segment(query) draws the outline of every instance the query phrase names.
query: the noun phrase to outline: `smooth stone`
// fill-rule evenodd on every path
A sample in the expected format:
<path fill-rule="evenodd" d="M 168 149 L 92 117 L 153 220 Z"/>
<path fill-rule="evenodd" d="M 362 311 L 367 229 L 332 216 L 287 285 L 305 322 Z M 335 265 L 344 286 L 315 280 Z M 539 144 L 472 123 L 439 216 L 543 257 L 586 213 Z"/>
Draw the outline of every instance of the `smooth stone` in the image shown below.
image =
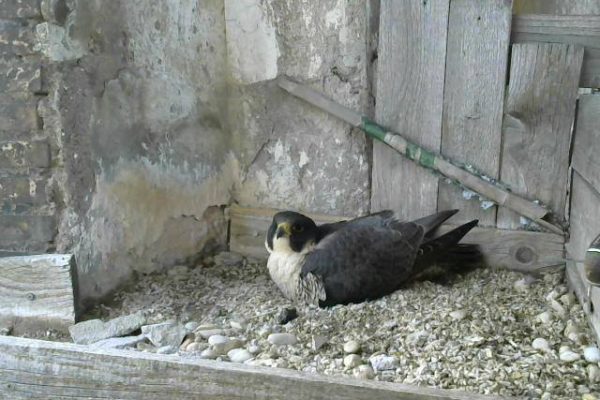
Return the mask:
<path fill-rule="evenodd" d="M 258 336 L 261 338 L 267 338 L 273 331 L 272 327 L 271 327 L 268 325 L 264 325 L 258 329 L 257 332 Z"/>
<path fill-rule="evenodd" d="M 536 320 L 546 325 L 550 323 L 552 320 L 552 315 L 550 312 L 546 311 L 541 313 L 536 316 Z"/>
<path fill-rule="evenodd" d="M 351 354 L 355 354 L 359 352 L 360 352 L 361 346 L 358 342 L 354 340 L 350 340 L 343 345 L 343 349 L 344 353 Z"/>
<path fill-rule="evenodd" d="M 272 333 L 267 337 L 268 342 L 274 345 L 281 346 L 289 345 L 293 345 L 297 343 L 297 339 L 295 335 L 288 333 Z"/>
<path fill-rule="evenodd" d="M 190 343 L 186 348 L 185 351 L 190 352 L 196 352 L 201 351 L 206 349 L 206 344 L 196 342 L 192 342 L 194 343 Z"/>
<path fill-rule="evenodd" d="M 212 336 L 217 335 L 222 335 L 224 332 L 224 330 L 219 328 L 213 328 L 215 329 L 201 330 L 197 329 L 195 332 L 196 335 L 201 337 L 205 339 L 207 339 Z"/>
<path fill-rule="evenodd" d="M 575 296 L 571 293 L 567 293 L 561 296 L 560 296 L 559 300 L 565 307 L 569 308 L 575 304 L 576 300 Z"/>
<path fill-rule="evenodd" d="M 167 345 L 165 346 L 159 347 L 156 352 L 158 354 L 172 354 L 177 352 L 177 347 L 171 345 Z"/>
<path fill-rule="evenodd" d="M 210 348 L 204 350 L 200 353 L 199 357 L 205 359 L 216 359 L 219 355 L 220 354 Z"/>
<path fill-rule="evenodd" d="M 569 349 L 564 349 L 559 352 L 559 358 L 561 361 L 568 362 L 572 362 L 576 361 L 580 359 L 580 355 L 576 353 Z"/>
<path fill-rule="evenodd" d="M 595 346 L 589 346 L 584 349 L 583 354 L 586 361 L 591 363 L 595 363 L 600 362 L 600 350 Z"/>
<path fill-rule="evenodd" d="M 179 347 L 187 333 L 186 329 L 181 325 L 174 323 L 161 323 L 159 324 L 155 324 L 142 326 L 141 330 L 156 347 L 172 346 Z"/>
<path fill-rule="evenodd" d="M 194 321 L 188 321 L 184 326 L 184 327 L 188 332 L 192 332 L 198 328 L 199 324 L 198 322 Z"/>
<path fill-rule="evenodd" d="M 355 354 L 350 354 L 343 358 L 343 365 L 347 368 L 352 369 L 362 364 L 362 360 L 361 357 Z"/>
<path fill-rule="evenodd" d="M 185 338 L 185 340 L 181 343 L 180 348 L 180 350 L 185 351 L 186 351 L 187 347 L 192 343 L 194 343 L 194 338 L 193 336 L 189 336 Z"/>
<path fill-rule="evenodd" d="M 543 351 L 547 352 L 550 351 L 550 346 L 547 340 L 543 338 L 537 338 L 533 340 L 532 344 L 532 348 Z"/>
<path fill-rule="evenodd" d="M 588 379 L 590 383 L 596 383 L 600 382 L 600 369 L 597 365 L 593 364 L 591 364 L 586 367 Z"/>
<path fill-rule="evenodd" d="M 373 379 L 375 375 L 375 373 L 373 369 L 370 365 L 362 364 L 364 365 L 360 365 L 354 369 L 353 374 L 356 378 L 363 379 Z"/>
<path fill-rule="evenodd" d="M 583 342 L 583 335 L 576 331 L 572 331 L 574 332 L 570 332 L 567 337 L 568 339 L 575 343 L 580 344 Z"/>
<path fill-rule="evenodd" d="M 251 354 L 255 355 L 259 353 L 260 353 L 261 349 L 259 345 L 255 344 L 250 344 L 247 349 Z"/>
<path fill-rule="evenodd" d="M 465 318 L 466 316 L 466 312 L 463 310 L 455 310 L 457 311 L 453 311 L 449 314 L 452 319 L 459 321 Z"/>
<path fill-rule="evenodd" d="M 245 320 L 241 319 L 230 320 L 230 326 L 234 329 L 238 330 L 242 330 L 246 328 L 247 324 L 247 323 Z"/>
<path fill-rule="evenodd" d="M 550 305 L 553 310 L 562 318 L 566 317 L 567 313 L 565 309 L 559 302 L 554 299 L 551 299 L 550 301 Z"/>
<path fill-rule="evenodd" d="M 394 356 L 390 356 L 383 354 L 379 355 L 373 356 L 368 360 L 375 371 L 380 371 L 395 370 L 399 366 L 399 362 L 398 358 Z"/>
<path fill-rule="evenodd" d="M 208 339 L 208 343 L 211 345 L 225 344 L 225 343 L 229 342 L 230 339 L 227 337 L 220 334 L 214 334 L 216 335 L 211 335 Z"/>
<path fill-rule="evenodd" d="M 237 348 L 229 351 L 227 353 L 228 358 L 233 362 L 240 363 L 242 363 L 252 358 L 253 358 L 253 356 L 248 350 L 244 349 Z"/>

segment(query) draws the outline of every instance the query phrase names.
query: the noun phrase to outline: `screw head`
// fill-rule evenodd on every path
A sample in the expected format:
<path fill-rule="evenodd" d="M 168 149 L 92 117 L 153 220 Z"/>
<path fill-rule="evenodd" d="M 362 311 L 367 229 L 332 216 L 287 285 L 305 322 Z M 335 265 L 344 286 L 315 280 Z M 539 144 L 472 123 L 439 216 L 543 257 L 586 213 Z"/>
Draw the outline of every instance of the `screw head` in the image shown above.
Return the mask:
<path fill-rule="evenodd" d="M 30 292 L 26 296 L 28 300 L 32 301 L 36 299 L 36 298 L 35 294 Z"/>

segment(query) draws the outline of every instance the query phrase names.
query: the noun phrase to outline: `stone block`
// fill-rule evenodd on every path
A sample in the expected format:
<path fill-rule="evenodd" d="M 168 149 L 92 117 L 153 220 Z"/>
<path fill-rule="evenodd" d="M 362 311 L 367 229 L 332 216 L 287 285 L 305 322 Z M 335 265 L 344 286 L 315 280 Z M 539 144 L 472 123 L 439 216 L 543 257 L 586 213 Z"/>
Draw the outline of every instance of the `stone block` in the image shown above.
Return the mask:
<path fill-rule="evenodd" d="M 0 53 L 4 56 L 22 56 L 35 54 L 37 52 L 34 48 L 37 42 L 35 30 L 36 23 L 33 21 L 21 20 L 6 20 L 0 19 Z"/>
<path fill-rule="evenodd" d="M 44 141 L 34 141 L 32 142 L 6 142 L 0 143 L 0 168 L 48 168 L 50 165 L 50 148 L 48 142 Z"/>
<path fill-rule="evenodd" d="M 24 92 L 35 93 L 41 91 L 41 62 L 40 57 L 32 56 L 21 59 L 6 57 L 0 59 L 0 93 Z"/>
<path fill-rule="evenodd" d="M 37 110 L 38 99 L 32 96 L 24 96 L 7 93 L 0 96 L 0 131 L 30 131 L 39 129 L 39 120 Z"/>
<path fill-rule="evenodd" d="M 47 250 L 48 243 L 52 241 L 56 233 L 56 219 L 52 216 L 13 215 L 0 215 L 0 249 L 5 250 L 16 250 L 43 251 Z"/>
<path fill-rule="evenodd" d="M 0 0 L 0 19 L 32 18 L 42 18 L 41 9 L 41 0 Z"/>

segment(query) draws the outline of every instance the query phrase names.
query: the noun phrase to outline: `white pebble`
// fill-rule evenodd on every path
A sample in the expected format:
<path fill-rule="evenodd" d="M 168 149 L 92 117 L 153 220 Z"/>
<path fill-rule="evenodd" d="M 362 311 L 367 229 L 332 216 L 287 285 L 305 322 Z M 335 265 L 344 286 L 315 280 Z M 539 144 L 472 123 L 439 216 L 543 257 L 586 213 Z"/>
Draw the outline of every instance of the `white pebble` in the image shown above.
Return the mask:
<path fill-rule="evenodd" d="M 236 320 L 231 320 L 230 322 L 230 326 L 234 329 L 239 330 L 244 330 L 247 324 L 246 320 L 238 319 Z"/>
<path fill-rule="evenodd" d="M 576 301 L 575 296 L 571 293 L 567 293 L 563 295 L 559 297 L 559 299 L 562 304 L 568 308 L 569 308 L 574 305 Z"/>
<path fill-rule="evenodd" d="M 575 343 L 580 344 L 583 342 L 583 337 L 579 332 L 575 331 L 571 332 L 570 332 L 567 337 L 568 339 Z"/>
<path fill-rule="evenodd" d="M 537 350 L 545 351 L 546 352 L 550 351 L 550 346 L 547 340 L 543 338 L 535 338 L 532 343 L 532 347 Z"/>
<path fill-rule="evenodd" d="M 177 348 L 176 347 L 171 345 L 166 345 L 168 346 L 163 346 L 157 349 L 156 353 L 159 354 L 172 354 L 177 352 Z"/>
<path fill-rule="evenodd" d="M 552 316 L 550 312 L 546 311 L 541 313 L 536 316 L 536 321 L 546 325 L 550 323 L 552 320 Z"/>
<path fill-rule="evenodd" d="M 572 362 L 576 361 L 580 359 L 580 355 L 574 352 L 565 346 L 563 346 L 562 348 L 561 346 L 561 350 L 559 353 L 559 357 L 561 361 L 568 362 Z"/>
<path fill-rule="evenodd" d="M 241 363 L 242 363 L 252 358 L 253 358 L 253 356 L 248 350 L 244 349 L 237 348 L 231 350 L 227 352 L 227 355 L 232 362 Z"/>
<path fill-rule="evenodd" d="M 360 343 L 354 340 L 350 340 L 343 345 L 343 351 L 348 354 L 355 354 L 359 352 L 361 348 Z"/>
<path fill-rule="evenodd" d="M 186 351 L 191 352 L 196 352 L 204 350 L 206 348 L 206 344 L 202 344 L 197 342 L 193 342 L 186 347 Z"/>
<path fill-rule="evenodd" d="M 390 356 L 383 354 L 380 355 L 372 356 L 369 361 L 375 371 L 379 371 L 394 370 L 399 366 L 399 362 L 398 358 L 394 356 Z"/>
<path fill-rule="evenodd" d="M 199 357 L 205 359 L 216 359 L 219 355 L 217 352 L 212 349 L 208 348 L 209 349 L 206 349 L 201 352 Z"/>
<path fill-rule="evenodd" d="M 453 311 L 449 314 L 452 319 L 457 320 L 461 320 L 465 318 L 466 316 L 466 312 L 463 310 L 455 310 L 457 311 Z"/>
<path fill-rule="evenodd" d="M 217 335 L 221 335 L 225 332 L 221 329 L 215 328 L 211 329 L 204 330 L 198 329 L 195 332 L 196 335 L 201 337 L 205 339 L 207 339 L 212 336 Z"/>
<path fill-rule="evenodd" d="M 317 351 L 329 342 L 329 338 L 327 336 L 323 335 L 313 335 L 311 339 L 312 346 L 313 350 Z"/>
<path fill-rule="evenodd" d="M 585 360 L 591 363 L 595 363 L 600 362 L 600 350 L 595 346 L 589 346 L 585 348 L 583 353 L 584 355 Z"/>
<path fill-rule="evenodd" d="M 554 299 L 550 299 L 550 304 L 553 310 L 562 318 L 564 318 L 567 314 L 565 309 L 559 302 Z"/>
<path fill-rule="evenodd" d="M 274 333 L 269 335 L 267 339 L 271 344 L 280 346 L 289 345 L 293 345 L 297 343 L 297 338 L 293 334 L 287 333 Z"/>
<path fill-rule="evenodd" d="M 516 291 L 523 293 L 528 291 L 529 289 L 530 283 L 524 278 L 523 278 L 516 281 L 513 286 Z"/>
<path fill-rule="evenodd" d="M 229 338 L 220 334 L 214 334 L 216 335 L 211 335 L 208 339 L 208 343 L 211 345 L 215 345 L 224 344 L 228 342 L 229 340 Z"/>
<path fill-rule="evenodd" d="M 589 364 L 586 369 L 587 369 L 587 373 L 589 382 L 591 383 L 595 383 L 600 382 L 600 369 L 597 365 L 593 364 Z"/>
<path fill-rule="evenodd" d="M 363 364 L 354 369 L 353 374 L 356 378 L 363 379 L 373 379 L 375 375 L 373 368 L 369 365 Z"/>
<path fill-rule="evenodd" d="M 355 354 L 350 354 L 345 357 L 344 356 L 343 362 L 344 366 L 350 369 L 354 368 L 362 364 L 362 360 L 361 357 Z"/>
<path fill-rule="evenodd" d="M 184 327 L 188 332 L 192 332 L 198 328 L 199 324 L 195 321 L 190 321 L 185 324 Z"/>

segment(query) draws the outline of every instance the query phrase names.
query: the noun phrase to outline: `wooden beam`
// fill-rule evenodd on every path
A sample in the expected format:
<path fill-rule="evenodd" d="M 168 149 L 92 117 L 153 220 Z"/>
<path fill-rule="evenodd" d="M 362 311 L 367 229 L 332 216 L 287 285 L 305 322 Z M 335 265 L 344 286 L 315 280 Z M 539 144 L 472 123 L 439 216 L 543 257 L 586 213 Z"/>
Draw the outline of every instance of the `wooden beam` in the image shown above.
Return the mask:
<path fill-rule="evenodd" d="M 527 272 L 531 272 L 547 266 L 560 264 L 560 260 L 564 258 L 564 240 L 562 236 L 555 234 L 538 232 L 502 230 L 486 228 L 475 228 L 465 237 L 464 242 L 479 244 L 486 258 L 486 262 L 490 266 Z M 268 254 L 264 246 L 265 236 L 273 215 L 280 210 L 268 209 L 257 209 L 237 207 L 231 207 L 230 212 L 230 249 L 241 254 L 261 259 L 266 259 Z M 334 222 L 347 218 L 318 215 L 313 217 L 317 223 Z M 446 225 L 441 228 L 440 232 L 446 231 L 456 226 Z"/>
<path fill-rule="evenodd" d="M 455 390 L 443 390 L 392 383 L 333 377 L 273 368 L 255 367 L 239 364 L 123 350 L 91 350 L 87 347 L 66 343 L 58 343 L 21 338 L 0 336 L 0 392 L 12 400 L 39 398 L 134 399 L 149 400 L 208 399 L 302 399 L 347 400 L 372 398 L 376 399 L 437 400 L 491 400 L 499 397 L 474 394 Z"/>
<path fill-rule="evenodd" d="M 566 277 L 569 288 L 575 295 L 582 306 L 586 315 L 586 319 L 595 337 L 596 342 L 600 345 L 600 287 L 590 287 L 585 277 L 585 273 L 583 268 L 583 264 L 578 262 L 568 261 L 566 265 Z"/>
<path fill-rule="evenodd" d="M 580 95 L 578 110 L 575 136 L 573 148 L 572 163 L 573 168 L 598 192 L 600 192 L 600 94 Z"/>
<path fill-rule="evenodd" d="M 387 0 L 381 2 L 377 76 L 376 122 L 399 133 L 408 139 L 437 153 L 440 151 L 447 32 L 449 0 L 424 2 L 420 0 L 399 1 Z M 400 156 L 390 147 L 382 143 L 373 142 L 372 193 L 371 210 L 393 209 L 402 219 L 415 218 L 422 213 L 434 213 L 437 209 L 438 177 L 409 160 Z"/>
<path fill-rule="evenodd" d="M 600 192 L 597 192 L 576 170 L 572 176 L 571 199 L 570 226 L 570 237 L 568 242 L 566 248 L 571 258 L 577 260 L 583 260 L 586 252 L 593 239 L 600 233 L 600 226 L 597 221 L 600 221 Z"/>
<path fill-rule="evenodd" d="M 6 257 L 0 258 L 0 321 L 11 326 L 15 332 L 20 332 L 26 330 L 44 330 L 52 328 L 66 331 L 67 327 L 75 323 L 76 317 L 74 290 L 75 264 L 73 255 L 67 254 L 46 254 L 30 256 Z"/>
<path fill-rule="evenodd" d="M 441 153 L 450 159 L 461 160 L 489 177 L 497 179 L 499 174 L 501 143 L 501 130 L 511 24 L 511 0 L 494 0 L 475 2 L 468 0 L 453 0 L 450 4 L 445 81 Z M 496 206 L 483 210 L 479 201 L 468 201 L 464 199 L 462 189 L 442 182 L 439 187 L 438 210 L 458 208 L 463 211 L 455 217 L 462 223 L 478 217 L 482 226 L 495 226 L 496 218 Z"/>
<path fill-rule="evenodd" d="M 584 56 L 582 70 L 579 83 L 579 87 L 600 87 L 600 15 L 522 15 L 513 17 L 512 30 L 512 39 L 513 43 L 535 42 L 558 43 L 580 45 L 584 47 Z"/>
<path fill-rule="evenodd" d="M 561 44 L 537 43 L 513 44 L 508 94 L 506 99 L 505 112 L 510 118 L 506 119 L 504 124 L 500 179 L 511 188 L 514 193 L 530 199 L 537 199 L 550 208 L 559 220 L 563 220 L 567 193 L 567 183 L 571 130 L 574 122 L 579 78 L 583 56 L 583 47 Z M 502 207 L 498 212 L 497 227 L 504 229 L 518 229 L 522 227 L 520 215 Z"/>

